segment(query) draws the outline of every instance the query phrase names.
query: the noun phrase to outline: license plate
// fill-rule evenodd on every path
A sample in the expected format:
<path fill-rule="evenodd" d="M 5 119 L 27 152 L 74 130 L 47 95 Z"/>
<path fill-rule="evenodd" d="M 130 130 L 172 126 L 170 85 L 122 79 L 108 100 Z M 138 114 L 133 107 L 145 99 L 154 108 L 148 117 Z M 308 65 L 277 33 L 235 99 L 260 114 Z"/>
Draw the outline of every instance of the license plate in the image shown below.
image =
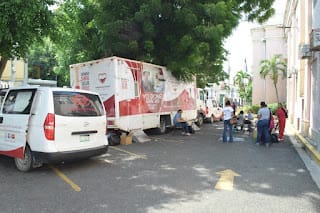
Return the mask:
<path fill-rule="evenodd" d="M 80 135 L 80 142 L 88 142 L 89 140 L 89 135 Z"/>

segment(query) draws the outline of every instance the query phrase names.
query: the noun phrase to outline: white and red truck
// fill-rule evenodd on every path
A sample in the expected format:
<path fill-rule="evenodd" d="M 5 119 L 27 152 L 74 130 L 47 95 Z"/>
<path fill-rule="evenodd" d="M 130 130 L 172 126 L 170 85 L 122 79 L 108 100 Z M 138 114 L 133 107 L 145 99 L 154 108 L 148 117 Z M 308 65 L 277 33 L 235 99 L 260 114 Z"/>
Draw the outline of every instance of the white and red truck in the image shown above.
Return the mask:
<path fill-rule="evenodd" d="M 198 88 L 198 93 L 197 98 L 198 96 L 197 103 L 198 115 L 197 124 L 201 126 L 203 122 L 207 122 L 212 123 L 216 121 L 220 121 L 222 118 L 222 107 L 219 106 L 214 96 L 210 95 L 210 89 L 206 88 L 202 89 L 203 88 Z"/>
<path fill-rule="evenodd" d="M 122 58 L 115 56 L 92 61 L 70 65 L 70 77 L 71 87 L 97 92 L 102 98 L 106 110 L 107 120 L 107 126 L 109 133 L 113 133 L 118 130 L 129 133 L 149 129 L 156 128 L 160 133 L 164 133 L 167 129 L 173 125 L 173 118 L 178 109 L 182 109 L 184 118 L 188 120 L 195 120 L 197 117 L 197 109 L 196 102 L 197 91 L 195 78 L 192 82 L 185 82 L 177 80 L 166 67 L 156 65 L 139 61 Z"/>

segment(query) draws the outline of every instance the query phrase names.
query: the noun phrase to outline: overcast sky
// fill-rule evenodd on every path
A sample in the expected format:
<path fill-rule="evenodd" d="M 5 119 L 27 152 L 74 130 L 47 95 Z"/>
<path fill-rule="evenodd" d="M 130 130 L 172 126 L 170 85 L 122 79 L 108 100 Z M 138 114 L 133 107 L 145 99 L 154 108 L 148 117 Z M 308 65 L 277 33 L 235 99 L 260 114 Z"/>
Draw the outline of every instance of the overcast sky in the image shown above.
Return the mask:
<path fill-rule="evenodd" d="M 251 72 L 252 56 L 252 40 L 250 30 L 249 29 L 260 26 L 256 23 L 249 23 L 243 20 L 239 25 L 233 32 L 231 36 L 226 40 L 225 45 L 225 49 L 229 50 L 228 62 L 225 63 L 224 66 L 225 71 L 228 71 L 228 67 L 230 66 L 231 75 L 233 75 L 240 70 L 245 70 L 245 59 L 247 62 L 247 67 L 249 72 Z M 276 8 L 276 13 L 273 17 L 269 19 L 266 25 L 275 25 L 277 24 L 282 25 L 283 20 L 283 16 L 285 9 L 286 0 L 276 0 L 274 4 L 274 8 Z"/>

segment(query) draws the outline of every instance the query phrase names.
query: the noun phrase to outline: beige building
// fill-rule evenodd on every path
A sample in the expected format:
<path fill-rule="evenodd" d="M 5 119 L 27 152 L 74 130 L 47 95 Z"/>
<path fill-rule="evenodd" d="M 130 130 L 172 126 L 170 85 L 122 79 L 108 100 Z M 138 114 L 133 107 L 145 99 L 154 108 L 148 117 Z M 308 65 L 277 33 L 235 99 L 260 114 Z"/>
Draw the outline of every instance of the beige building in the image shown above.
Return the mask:
<path fill-rule="evenodd" d="M 287 0 L 283 26 L 285 36 L 288 47 L 288 69 L 289 75 L 287 81 L 288 88 L 287 92 L 288 96 L 287 101 L 288 102 L 289 118 L 290 123 L 301 133 L 307 137 L 309 137 L 315 146 L 320 150 L 320 112 L 319 108 L 320 104 L 320 35 L 320 0 Z"/>
<path fill-rule="evenodd" d="M 282 28 L 277 25 L 268 25 L 251 29 L 252 43 L 253 52 L 252 61 L 253 90 L 252 99 L 252 105 L 258 105 L 261 101 L 265 101 L 267 104 L 272 103 L 277 103 L 276 91 L 272 80 L 268 77 L 265 79 L 262 78 L 259 73 L 260 65 L 261 61 L 267 59 L 271 59 L 275 54 L 281 55 L 285 60 L 286 56 L 286 46 L 284 38 L 284 34 Z M 286 102 L 286 79 L 283 79 L 283 76 L 279 76 L 278 82 L 277 86 L 279 95 L 279 102 Z"/>
<path fill-rule="evenodd" d="M 8 87 L 21 85 L 24 81 L 25 78 L 27 78 L 25 75 L 26 65 L 23 60 L 9 60 L 6 65 L 5 69 L 1 77 L 0 82 L 0 88 L 6 88 Z"/>

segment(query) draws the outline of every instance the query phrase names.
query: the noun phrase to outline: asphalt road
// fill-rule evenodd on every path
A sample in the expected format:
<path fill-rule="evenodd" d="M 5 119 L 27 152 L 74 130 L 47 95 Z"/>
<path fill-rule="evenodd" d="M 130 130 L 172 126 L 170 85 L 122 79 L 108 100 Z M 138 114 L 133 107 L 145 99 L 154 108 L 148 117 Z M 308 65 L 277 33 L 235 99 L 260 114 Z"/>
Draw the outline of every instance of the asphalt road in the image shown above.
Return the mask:
<path fill-rule="evenodd" d="M 183 136 L 179 134 L 152 135 L 150 142 L 111 147 L 106 155 L 95 158 L 72 163 L 55 165 L 47 165 L 27 173 L 17 172 L 11 158 L 0 156 L 0 212 L 56 212 L 109 212 L 113 213 L 158 212 L 197 212 L 201 213 L 214 212 L 241 212 L 248 213 L 252 212 L 311 213 L 320 212 L 320 191 L 312 179 L 308 170 L 287 136 L 284 143 L 274 144 L 269 148 L 255 145 L 252 137 L 241 133 L 235 133 L 235 142 L 223 144 L 221 139 L 222 123 L 205 124 L 193 136 Z M 231 171 L 235 173 L 220 174 L 222 171 Z"/>

